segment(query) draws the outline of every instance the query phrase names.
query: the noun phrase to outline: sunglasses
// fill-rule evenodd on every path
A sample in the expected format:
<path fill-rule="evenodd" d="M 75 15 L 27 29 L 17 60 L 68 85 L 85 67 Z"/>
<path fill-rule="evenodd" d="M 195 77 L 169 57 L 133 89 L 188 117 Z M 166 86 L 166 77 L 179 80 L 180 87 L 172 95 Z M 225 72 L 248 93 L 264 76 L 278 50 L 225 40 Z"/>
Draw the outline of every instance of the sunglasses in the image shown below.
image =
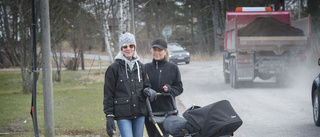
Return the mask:
<path fill-rule="evenodd" d="M 155 52 L 160 52 L 164 50 L 156 47 L 152 48 L 151 50 Z"/>
<path fill-rule="evenodd" d="M 128 45 L 124 45 L 123 47 L 122 45 L 122 48 L 127 49 L 128 48 Z M 131 45 L 129 45 L 130 48 L 134 48 L 135 47 L 132 43 Z"/>

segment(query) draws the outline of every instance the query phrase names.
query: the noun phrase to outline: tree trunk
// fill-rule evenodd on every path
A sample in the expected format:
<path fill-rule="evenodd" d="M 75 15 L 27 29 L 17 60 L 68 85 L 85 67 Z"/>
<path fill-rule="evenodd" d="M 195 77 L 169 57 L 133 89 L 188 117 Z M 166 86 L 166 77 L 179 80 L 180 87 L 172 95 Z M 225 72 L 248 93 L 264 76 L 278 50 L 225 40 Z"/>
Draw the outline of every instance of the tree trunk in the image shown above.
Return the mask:
<path fill-rule="evenodd" d="M 119 23 L 118 30 L 119 34 L 118 32 L 118 40 L 120 38 L 121 34 L 125 33 L 124 32 L 124 30 L 123 25 L 124 27 L 123 23 L 124 25 L 123 10 L 123 4 L 122 0 L 120 0 L 118 4 L 119 9 L 118 14 L 118 19 Z"/>
<path fill-rule="evenodd" d="M 104 32 L 102 32 L 102 38 L 101 36 L 102 43 L 102 47 L 101 51 L 104 52 L 106 49 L 105 37 L 106 37 Z M 104 30 L 104 24 L 102 24 L 102 30 Z"/>
<path fill-rule="evenodd" d="M 135 12 L 134 7 L 134 0 L 131 0 L 131 15 L 132 29 L 132 33 L 135 37 L 135 26 L 134 13 Z"/>
<path fill-rule="evenodd" d="M 25 69 L 21 69 L 22 83 L 22 88 L 23 86 L 22 93 L 32 93 L 32 85 L 31 72 L 29 72 Z"/>
<path fill-rule="evenodd" d="M 126 32 L 130 32 L 131 30 L 130 28 L 131 24 L 130 26 L 131 19 L 130 15 L 131 16 L 129 12 L 130 10 L 130 5 L 128 0 L 124 0 L 124 7 L 125 5 L 124 10 L 125 19 L 126 23 L 125 22 L 126 26 L 125 28 Z"/>
<path fill-rule="evenodd" d="M 62 46 L 63 44 L 61 40 L 61 44 L 56 44 L 56 46 L 52 47 L 52 56 L 56 65 L 56 70 L 57 68 L 56 74 L 54 78 L 54 81 L 57 82 L 61 82 L 61 70 L 62 54 Z M 58 58 L 57 48 L 58 48 L 60 56 Z"/>
<path fill-rule="evenodd" d="M 194 6 L 192 4 L 191 6 L 191 33 L 192 43 L 192 47 L 193 53 L 195 53 L 195 49 L 194 34 L 194 19 L 193 10 Z"/>
<path fill-rule="evenodd" d="M 82 26 L 80 29 L 80 39 L 81 37 L 80 42 L 80 53 L 81 65 L 81 69 L 84 70 L 85 70 L 84 61 L 84 47 L 83 49 L 84 45 L 84 41 L 83 43 L 84 36 L 83 35 Z"/>
<path fill-rule="evenodd" d="M 195 6 L 196 10 L 197 22 L 198 42 L 198 51 L 201 55 L 203 52 L 203 37 L 204 39 L 202 28 L 202 18 L 200 8 L 201 10 L 200 4 L 201 0 L 196 0 Z"/>
<path fill-rule="evenodd" d="M 108 19 L 109 18 L 105 17 L 105 22 L 104 27 L 103 31 L 104 29 L 104 34 L 105 38 L 104 39 L 107 46 L 107 50 L 109 57 L 110 65 L 113 61 L 113 54 L 110 44 L 111 46 L 110 42 L 111 44 L 111 36 L 107 34 L 110 34 L 109 30 L 109 26 Z"/>
<path fill-rule="evenodd" d="M 159 34 L 161 34 L 160 21 L 160 15 L 159 11 L 160 9 L 160 5 L 161 1 L 159 0 L 157 0 L 156 3 L 155 15 L 156 19 L 155 22 L 156 20 L 156 26 L 157 34 L 161 35 Z"/>
<path fill-rule="evenodd" d="M 213 23 L 214 29 L 213 31 L 214 35 L 214 46 L 215 46 L 214 50 L 215 55 L 218 55 L 219 51 L 220 53 L 219 39 L 217 37 L 217 35 L 216 35 L 219 22 L 218 18 L 219 10 L 219 0 L 214 0 L 214 8 L 212 8 Z M 213 4 L 213 0 L 210 0 L 210 3 Z"/>

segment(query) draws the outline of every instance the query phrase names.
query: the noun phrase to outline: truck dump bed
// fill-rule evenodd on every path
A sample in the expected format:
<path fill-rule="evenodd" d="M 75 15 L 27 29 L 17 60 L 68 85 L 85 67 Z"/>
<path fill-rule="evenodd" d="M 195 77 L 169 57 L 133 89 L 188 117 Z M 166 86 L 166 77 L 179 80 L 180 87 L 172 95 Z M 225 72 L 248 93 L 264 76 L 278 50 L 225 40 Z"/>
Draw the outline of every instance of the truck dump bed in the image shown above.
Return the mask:
<path fill-rule="evenodd" d="M 279 55 L 288 50 L 294 50 L 303 51 L 308 49 L 309 42 L 309 38 L 311 27 L 310 23 L 311 23 L 310 17 L 293 22 L 290 21 L 290 13 L 287 11 L 273 11 L 271 12 L 227 12 L 226 33 L 225 46 L 225 50 L 232 52 L 242 52 L 265 51 L 272 51 L 276 54 Z M 252 22 L 256 19 L 262 17 L 271 17 L 276 19 L 283 24 L 288 24 L 288 26 L 278 26 L 279 32 L 283 34 L 268 34 L 270 33 L 262 34 L 258 31 L 263 31 L 262 29 L 269 29 L 265 27 L 264 28 L 263 24 L 268 24 L 261 22 L 257 25 L 261 27 L 261 30 L 257 30 L 249 32 L 242 32 L 238 31 L 244 28 L 252 29 L 253 25 L 250 24 Z M 294 28 L 292 32 L 288 30 L 279 30 L 286 27 L 290 27 L 291 24 Z M 284 31 L 289 31 L 286 33 L 282 33 Z M 273 29 L 277 29 L 275 25 Z M 252 26 L 247 25 L 249 24 Z M 297 31 L 295 29 L 299 30 Z"/>

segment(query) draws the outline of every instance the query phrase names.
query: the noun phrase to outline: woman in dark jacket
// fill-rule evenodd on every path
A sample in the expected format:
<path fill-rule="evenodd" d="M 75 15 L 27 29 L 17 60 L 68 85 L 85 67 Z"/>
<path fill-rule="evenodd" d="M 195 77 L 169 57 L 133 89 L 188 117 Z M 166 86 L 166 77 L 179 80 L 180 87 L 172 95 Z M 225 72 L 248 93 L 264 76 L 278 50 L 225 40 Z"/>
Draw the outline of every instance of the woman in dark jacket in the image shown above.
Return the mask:
<path fill-rule="evenodd" d="M 118 127 L 120 131 L 121 137 L 143 137 L 144 124 L 145 120 L 145 116 L 147 113 L 146 102 L 146 98 L 143 92 L 145 88 L 150 87 L 150 83 L 146 74 L 144 65 L 139 61 L 139 57 L 136 53 L 136 44 L 135 39 L 133 35 L 129 33 L 125 33 L 120 36 L 119 41 L 120 52 L 118 54 L 115 58 L 115 62 L 110 65 L 106 71 L 105 75 L 104 94 L 104 99 L 103 103 L 104 107 L 104 112 L 107 118 L 107 132 L 109 136 L 113 136 L 113 130 L 115 130 L 114 120 L 117 120 Z"/>
<path fill-rule="evenodd" d="M 180 95 L 183 91 L 183 87 L 181 79 L 179 68 L 175 64 L 168 62 L 169 58 L 169 54 L 167 48 L 167 42 L 159 37 L 152 42 L 152 47 L 151 51 L 152 51 L 153 58 L 152 62 L 146 64 L 146 69 L 150 80 L 151 88 L 157 92 L 163 92 L 170 93 L 174 97 Z M 168 112 L 174 110 L 171 97 L 166 96 L 158 96 L 156 100 L 151 103 L 153 113 L 154 112 Z M 156 128 L 147 116 L 145 125 L 148 133 L 149 137 L 160 137 L 160 135 Z M 162 125 L 160 123 L 160 127 L 165 136 L 169 136 L 163 129 Z"/>

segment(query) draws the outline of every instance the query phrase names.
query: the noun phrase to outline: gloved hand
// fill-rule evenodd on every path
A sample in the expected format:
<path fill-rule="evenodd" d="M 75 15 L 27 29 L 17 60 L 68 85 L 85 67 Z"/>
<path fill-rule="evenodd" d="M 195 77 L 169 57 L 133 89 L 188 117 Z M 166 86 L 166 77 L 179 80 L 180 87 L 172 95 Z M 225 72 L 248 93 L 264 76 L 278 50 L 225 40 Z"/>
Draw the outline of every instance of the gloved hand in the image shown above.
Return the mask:
<path fill-rule="evenodd" d="M 157 96 L 156 90 L 155 92 L 153 89 L 149 88 L 145 88 L 143 92 L 145 96 L 149 97 L 150 102 L 154 102 L 152 101 L 156 100 Z"/>
<path fill-rule="evenodd" d="M 107 116 L 107 120 L 106 124 L 107 130 L 107 135 L 108 133 L 109 137 L 112 137 L 113 133 L 114 135 L 113 129 L 115 132 L 116 128 L 115 130 L 114 117 L 112 116 Z"/>

